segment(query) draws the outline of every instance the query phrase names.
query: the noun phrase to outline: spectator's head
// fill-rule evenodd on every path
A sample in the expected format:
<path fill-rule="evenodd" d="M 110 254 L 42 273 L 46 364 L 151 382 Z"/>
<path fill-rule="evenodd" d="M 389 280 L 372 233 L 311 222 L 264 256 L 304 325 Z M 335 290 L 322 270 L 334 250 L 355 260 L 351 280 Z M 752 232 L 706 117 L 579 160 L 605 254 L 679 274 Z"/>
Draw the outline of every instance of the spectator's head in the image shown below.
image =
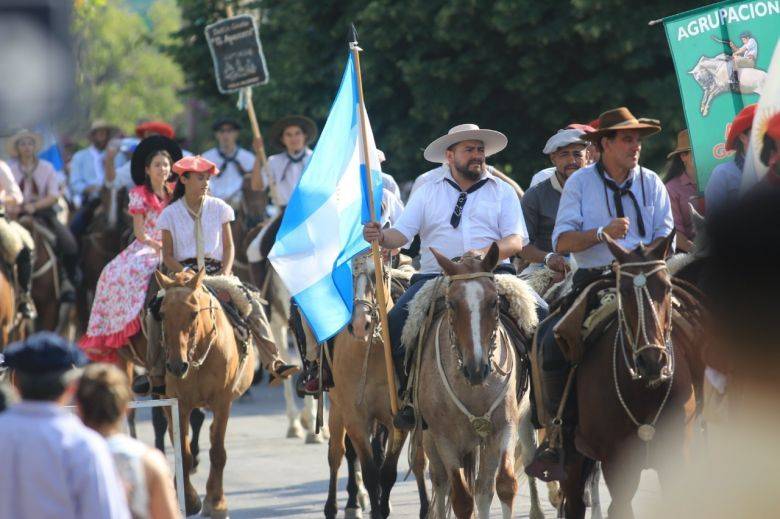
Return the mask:
<path fill-rule="evenodd" d="M 23 400 L 44 401 L 62 401 L 78 374 L 77 368 L 85 364 L 87 360 L 82 353 L 74 344 L 51 332 L 39 332 L 25 340 L 11 344 L 4 352 L 4 365 L 12 371 L 12 379 Z"/>
<path fill-rule="evenodd" d="M 129 383 L 125 374 L 113 365 L 100 363 L 87 366 L 80 377 L 76 392 L 76 401 L 82 421 L 89 427 L 105 434 L 119 427 L 126 413 L 128 404 L 132 399 Z"/>
<path fill-rule="evenodd" d="M 235 148 L 241 127 L 237 121 L 231 118 L 223 118 L 218 120 L 213 124 L 212 128 L 215 133 L 216 139 L 221 150 L 229 152 Z"/>

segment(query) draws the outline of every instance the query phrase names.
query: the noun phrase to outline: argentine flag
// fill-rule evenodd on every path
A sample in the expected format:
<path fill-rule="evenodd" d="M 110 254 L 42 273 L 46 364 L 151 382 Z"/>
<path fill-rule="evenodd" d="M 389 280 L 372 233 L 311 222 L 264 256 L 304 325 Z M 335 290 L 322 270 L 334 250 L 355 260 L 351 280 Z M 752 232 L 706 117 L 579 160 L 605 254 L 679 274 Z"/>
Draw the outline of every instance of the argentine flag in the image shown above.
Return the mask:
<path fill-rule="evenodd" d="M 269 258 L 274 268 L 299 306 L 319 342 L 336 335 L 350 321 L 353 305 L 352 258 L 367 249 L 369 245 L 362 237 L 362 223 L 369 220 L 367 191 L 364 181 L 365 161 L 361 135 L 357 77 L 353 58 L 350 54 L 339 90 L 311 159 L 290 199 Z M 375 209 L 380 218 L 382 192 L 381 168 L 367 115 L 365 124 L 370 160 Z"/>

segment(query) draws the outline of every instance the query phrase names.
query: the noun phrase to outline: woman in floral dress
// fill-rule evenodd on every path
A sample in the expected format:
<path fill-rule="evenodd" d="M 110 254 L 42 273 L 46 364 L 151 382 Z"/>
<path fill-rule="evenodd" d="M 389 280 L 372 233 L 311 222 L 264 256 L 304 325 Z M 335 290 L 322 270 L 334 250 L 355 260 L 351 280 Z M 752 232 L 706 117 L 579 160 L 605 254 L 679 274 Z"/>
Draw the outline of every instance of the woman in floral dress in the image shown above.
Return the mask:
<path fill-rule="evenodd" d="M 140 314 L 151 277 L 160 264 L 162 244 L 161 231 L 156 228 L 157 220 L 170 198 L 170 191 L 166 183 L 171 171 L 171 165 L 182 157 L 181 148 L 173 141 L 163 136 L 152 136 L 140 142 L 132 157 L 131 172 L 136 186 L 129 192 L 129 211 L 133 219 L 134 241 L 104 268 L 98 282 L 87 331 L 79 345 L 93 361 L 116 362 L 118 349 L 122 348 L 141 328 Z"/>

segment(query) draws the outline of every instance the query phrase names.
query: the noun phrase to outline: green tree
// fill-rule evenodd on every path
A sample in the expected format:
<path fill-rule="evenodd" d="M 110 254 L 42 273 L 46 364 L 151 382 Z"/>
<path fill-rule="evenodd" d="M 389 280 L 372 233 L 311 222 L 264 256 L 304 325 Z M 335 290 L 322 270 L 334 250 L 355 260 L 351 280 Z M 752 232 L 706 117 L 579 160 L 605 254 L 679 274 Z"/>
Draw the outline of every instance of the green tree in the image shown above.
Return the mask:
<path fill-rule="evenodd" d="M 588 122 L 607 109 L 627 105 L 636 115 L 661 119 L 665 132 L 647 140 L 642 162 L 658 171 L 684 120 L 672 64 L 662 27 L 647 27 L 647 21 L 695 7 L 693 0 L 658 0 L 652 3 L 627 3 L 620 0 L 571 0 L 563 2 L 536 2 L 527 0 L 322 0 L 262 0 L 243 3 L 240 11 L 254 13 L 262 21 L 260 32 L 271 80 L 268 85 L 254 89 L 255 105 L 265 123 L 290 112 L 307 114 L 324 123 L 347 56 L 346 35 L 349 22 L 354 22 L 359 30 L 366 101 L 378 145 L 387 153 L 387 168 L 399 178 L 411 178 L 432 166 L 422 159 L 421 149 L 456 123 L 471 122 L 507 133 L 510 147 L 490 161 L 508 171 L 524 185 L 535 171 L 549 164 L 541 152 L 545 141 L 558 129 L 572 122 Z M 185 71 L 193 92 L 217 112 L 231 111 L 236 97 L 218 94 L 202 29 L 224 16 L 224 2 L 177 0 L 189 23 L 178 34 L 174 55 Z"/>
<path fill-rule="evenodd" d="M 171 34 L 181 26 L 181 17 L 174 0 L 155 0 L 145 18 L 129 9 L 124 3 L 101 0 L 85 0 L 75 5 L 73 25 L 77 63 L 77 112 L 69 124 L 71 130 L 82 129 L 95 119 L 106 119 L 130 133 L 139 119 L 159 118 L 171 121 L 184 110 L 179 91 L 184 85 L 184 76 L 178 64 L 161 49 L 171 43 Z"/>

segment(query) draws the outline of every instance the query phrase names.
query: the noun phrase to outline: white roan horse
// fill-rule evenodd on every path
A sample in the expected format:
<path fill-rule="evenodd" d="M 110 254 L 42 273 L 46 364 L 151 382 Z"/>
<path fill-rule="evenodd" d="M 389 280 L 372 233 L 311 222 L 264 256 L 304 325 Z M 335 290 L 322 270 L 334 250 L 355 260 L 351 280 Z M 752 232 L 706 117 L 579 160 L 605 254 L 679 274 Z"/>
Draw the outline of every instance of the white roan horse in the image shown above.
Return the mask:
<path fill-rule="evenodd" d="M 723 53 L 711 58 L 703 55 L 694 67 L 689 72 L 702 89 L 703 93 L 700 109 L 702 116 L 707 116 L 713 99 L 719 95 L 731 91 L 728 62 L 730 57 Z M 756 94 L 760 95 L 768 74 L 762 70 L 751 68 L 735 68 L 739 83 L 739 94 Z"/>
<path fill-rule="evenodd" d="M 267 275 L 270 287 L 268 291 L 270 308 L 269 320 L 274 340 L 285 363 L 291 363 L 288 345 L 288 338 L 290 311 L 290 294 L 281 279 L 269 264 Z M 323 428 L 319 434 L 315 434 L 316 411 L 317 405 L 315 399 L 310 396 L 305 396 L 303 409 L 299 410 L 295 400 L 296 398 L 292 379 L 288 378 L 283 382 L 286 411 L 289 422 L 287 438 L 303 437 L 306 429 L 306 443 L 324 443 L 328 438 L 327 428 Z"/>

